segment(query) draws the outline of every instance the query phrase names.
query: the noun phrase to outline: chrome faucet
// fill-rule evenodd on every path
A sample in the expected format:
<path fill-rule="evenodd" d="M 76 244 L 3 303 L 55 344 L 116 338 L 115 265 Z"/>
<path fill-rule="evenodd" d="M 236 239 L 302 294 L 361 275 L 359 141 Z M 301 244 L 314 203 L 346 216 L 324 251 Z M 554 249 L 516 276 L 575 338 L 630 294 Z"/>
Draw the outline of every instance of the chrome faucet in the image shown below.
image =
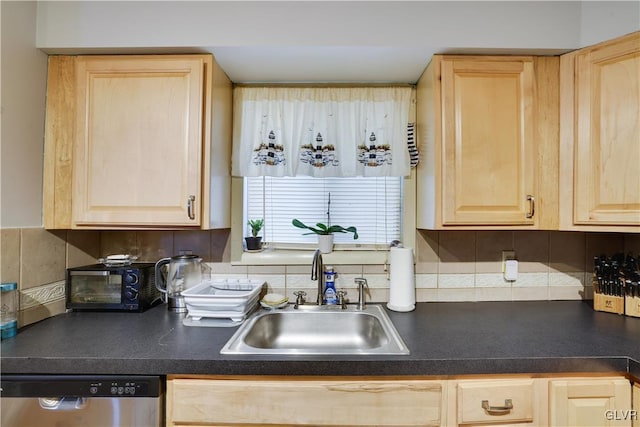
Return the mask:
<path fill-rule="evenodd" d="M 311 280 L 317 280 L 318 291 L 317 296 L 317 305 L 323 305 L 324 278 L 324 269 L 322 255 L 319 249 L 316 249 L 313 256 L 311 276 Z"/>

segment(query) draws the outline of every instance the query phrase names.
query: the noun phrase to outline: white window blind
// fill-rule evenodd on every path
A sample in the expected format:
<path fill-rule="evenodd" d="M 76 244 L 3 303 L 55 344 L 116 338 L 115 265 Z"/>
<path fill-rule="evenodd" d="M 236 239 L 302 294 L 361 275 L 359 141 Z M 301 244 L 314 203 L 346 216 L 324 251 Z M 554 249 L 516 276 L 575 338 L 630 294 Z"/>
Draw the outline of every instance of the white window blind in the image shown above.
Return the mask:
<path fill-rule="evenodd" d="M 344 227 L 356 226 L 360 239 L 354 241 L 352 233 L 335 233 L 335 245 L 369 247 L 380 245 L 387 246 L 393 239 L 401 239 L 402 227 L 402 177 L 369 177 L 315 178 L 303 176 L 295 177 L 244 177 L 244 235 L 250 235 L 246 224 L 249 219 L 265 218 L 265 225 L 261 234 L 264 241 L 277 247 L 298 247 L 317 246 L 316 234 L 304 235 L 307 231 L 294 227 L 291 223 L 294 218 L 313 227 L 317 222 L 327 223 L 327 202 L 330 194 L 330 225 L 340 225 Z"/>

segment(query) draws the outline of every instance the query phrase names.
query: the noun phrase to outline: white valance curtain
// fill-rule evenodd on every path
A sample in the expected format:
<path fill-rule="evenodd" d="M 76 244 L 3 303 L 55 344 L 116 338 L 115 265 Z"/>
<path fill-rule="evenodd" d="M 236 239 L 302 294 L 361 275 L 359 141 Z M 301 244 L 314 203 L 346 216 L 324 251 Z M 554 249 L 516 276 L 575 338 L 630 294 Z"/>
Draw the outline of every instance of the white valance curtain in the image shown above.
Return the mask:
<path fill-rule="evenodd" d="M 295 176 L 299 175 L 317 177 L 388 176 L 405 176 L 410 174 L 410 158 L 407 146 L 407 128 L 411 103 L 411 87 L 312 88 L 290 87 L 239 87 L 234 89 L 234 117 L 232 171 L 233 176 Z"/>

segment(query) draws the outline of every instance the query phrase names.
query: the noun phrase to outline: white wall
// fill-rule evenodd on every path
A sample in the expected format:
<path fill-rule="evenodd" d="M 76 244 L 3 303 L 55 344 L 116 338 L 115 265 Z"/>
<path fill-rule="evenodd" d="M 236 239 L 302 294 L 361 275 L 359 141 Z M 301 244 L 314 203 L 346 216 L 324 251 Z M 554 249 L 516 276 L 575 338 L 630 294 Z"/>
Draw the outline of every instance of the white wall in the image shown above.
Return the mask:
<path fill-rule="evenodd" d="M 171 1 L 116 2 L 108 1 L 88 1 L 66 2 L 44 1 L 39 4 L 37 45 L 43 48 L 135 46 L 389 46 L 413 47 L 420 46 L 518 48 L 574 48 L 578 43 L 580 2 L 540 2 L 508 1 L 488 2 L 414 1 L 408 2 L 386 1 L 313 1 L 282 2 L 260 1 L 199 1 L 193 2 Z"/>
<path fill-rule="evenodd" d="M 640 30 L 640 1 L 608 2 L 582 2 L 581 11 L 580 40 L 581 46 L 588 46 L 596 43 Z"/>
<path fill-rule="evenodd" d="M 0 227 L 7 228 L 42 226 L 42 194 L 44 122 L 47 56 L 35 47 L 36 2 L 20 2 L 0 1 L 1 13 L 1 120 L 0 217 Z"/>

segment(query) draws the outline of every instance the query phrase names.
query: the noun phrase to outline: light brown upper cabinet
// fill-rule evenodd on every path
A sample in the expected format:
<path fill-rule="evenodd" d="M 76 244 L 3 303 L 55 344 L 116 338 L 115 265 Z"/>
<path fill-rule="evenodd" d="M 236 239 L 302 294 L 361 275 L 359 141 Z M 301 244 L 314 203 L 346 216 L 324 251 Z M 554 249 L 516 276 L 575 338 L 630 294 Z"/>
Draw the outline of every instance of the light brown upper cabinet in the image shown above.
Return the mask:
<path fill-rule="evenodd" d="M 559 58 L 555 57 L 505 56 L 463 56 L 435 55 L 419 81 L 417 89 L 417 127 L 421 161 L 418 168 L 417 191 L 417 228 L 440 229 L 517 229 L 557 228 L 557 160 Z"/>
<path fill-rule="evenodd" d="M 231 83 L 210 55 L 111 55 L 107 56 L 54 56 L 49 59 L 45 148 L 44 220 L 46 228 L 216 228 L 226 226 L 224 210 L 229 210 L 229 203 L 211 208 L 211 199 L 230 190 L 223 185 L 212 190 L 212 163 L 216 157 L 228 158 L 231 130 Z M 215 173 L 224 173 L 226 161 L 222 160 Z"/>
<path fill-rule="evenodd" d="M 640 31 L 626 36 L 566 54 L 561 57 L 561 89 L 560 212 L 560 229 L 567 230 L 640 232 Z"/>

